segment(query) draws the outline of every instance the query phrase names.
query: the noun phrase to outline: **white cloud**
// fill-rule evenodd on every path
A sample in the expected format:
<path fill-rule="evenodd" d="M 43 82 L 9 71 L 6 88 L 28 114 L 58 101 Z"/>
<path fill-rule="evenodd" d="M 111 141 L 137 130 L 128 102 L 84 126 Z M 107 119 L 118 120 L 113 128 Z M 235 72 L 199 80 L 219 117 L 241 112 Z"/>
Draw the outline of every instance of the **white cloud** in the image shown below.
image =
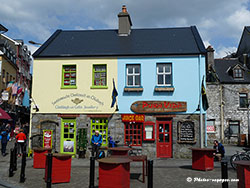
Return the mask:
<path fill-rule="evenodd" d="M 214 53 L 215 58 L 221 58 L 231 54 L 235 52 L 236 52 L 237 48 L 235 47 L 227 47 L 222 46 L 218 47 L 215 51 L 215 55 Z"/>

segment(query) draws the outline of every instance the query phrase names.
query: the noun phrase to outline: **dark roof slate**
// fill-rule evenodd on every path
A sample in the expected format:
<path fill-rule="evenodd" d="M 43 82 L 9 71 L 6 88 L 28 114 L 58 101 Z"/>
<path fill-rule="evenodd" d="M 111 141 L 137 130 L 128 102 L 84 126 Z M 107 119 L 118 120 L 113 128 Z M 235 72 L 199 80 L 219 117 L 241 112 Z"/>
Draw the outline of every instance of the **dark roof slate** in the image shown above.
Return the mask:
<path fill-rule="evenodd" d="M 229 59 L 215 59 L 214 66 L 215 71 L 218 76 L 220 83 L 231 84 L 241 84 L 250 83 L 250 72 L 248 68 L 243 66 L 244 65 L 240 62 L 239 62 L 237 58 L 233 58 Z M 232 74 L 230 74 L 230 69 L 232 70 L 236 65 L 240 65 L 242 67 L 244 71 L 242 80 L 236 79 L 233 78 Z"/>
<path fill-rule="evenodd" d="M 199 34 L 195 26 L 190 27 L 176 28 L 148 29 L 132 29 L 130 36 L 118 36 L 117 30 L 85 30 L 69 31 L 57 30 L 36 52 L 32 55 L 36 58 L 39 57 L 83 57 L 106 56 L 116 56 L 161 55 L 171 55 L 194 54 L 205 54 L 206 50 Z"/>
<path fill-rule="evenodd" d="M 249 54 L 250 56 L 250 26 L 245 26 L 242 34 L 238 48 L 236 53 L 237 57 L 242 56 L 244 54 Z"/>

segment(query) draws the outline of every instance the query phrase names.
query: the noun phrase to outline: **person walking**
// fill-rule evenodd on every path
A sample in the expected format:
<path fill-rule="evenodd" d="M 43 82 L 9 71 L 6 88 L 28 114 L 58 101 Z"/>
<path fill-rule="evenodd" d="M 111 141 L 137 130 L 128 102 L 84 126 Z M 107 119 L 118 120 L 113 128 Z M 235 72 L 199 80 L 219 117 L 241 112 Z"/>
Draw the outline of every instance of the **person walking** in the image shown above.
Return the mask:
<path fill-rule="evenodd" d="M 91 140 L 92 148 L 92 157 L 95 157 L 97 159 L 99 154 L 99 150 L 102 143 L 102 136 L 100 135 L 98 130 L 96 130 L 94 135 L 93 135 Z"/>
<path fill-rule="evenodd" d="M 224 146 L 216 140 L 214 140 L 214 144 L 213 148 L 216 150 L 215 153 L 213 153 L 215 160 L 222 161 L 220 160 L 224 157 L 225 151 Z"/>
<path fill-rule="evenodd" d="M 9 134 L 7 130 L 8 129 L 6 129 L 2 131 L 0 136 L 1 144 L 1 150 L 2 156 L 6 156 L 6 150 L 7 144 L 9 140 L 10 136 L 9 138 Z"/>
<path fill-rule="evenodd" d="M 20 155 L 23 154 L 24 150 L 25 143 L 26 139 L 26 135 L 23 133 L 23 129 L 20 129 L 20 133 L 16 136 L 17 145 L 18 149 L 18 157 L 22 156 Z"/>

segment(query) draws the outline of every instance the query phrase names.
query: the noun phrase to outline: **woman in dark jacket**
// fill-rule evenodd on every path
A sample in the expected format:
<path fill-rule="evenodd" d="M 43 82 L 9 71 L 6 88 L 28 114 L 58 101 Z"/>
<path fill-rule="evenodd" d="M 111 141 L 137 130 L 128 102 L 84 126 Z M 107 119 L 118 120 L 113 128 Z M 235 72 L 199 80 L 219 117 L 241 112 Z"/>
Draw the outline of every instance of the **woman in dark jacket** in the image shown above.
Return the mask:
<path fill-rule="evenodd" d="M 2 145 L 1 150 L 3 156 L 6 156 L 6 150 L 7 144 L 9 140 L 9 135 L 6 129 L 3 131 L 2 132 L 0 136 L 1 140 L 1 147 Z"/>

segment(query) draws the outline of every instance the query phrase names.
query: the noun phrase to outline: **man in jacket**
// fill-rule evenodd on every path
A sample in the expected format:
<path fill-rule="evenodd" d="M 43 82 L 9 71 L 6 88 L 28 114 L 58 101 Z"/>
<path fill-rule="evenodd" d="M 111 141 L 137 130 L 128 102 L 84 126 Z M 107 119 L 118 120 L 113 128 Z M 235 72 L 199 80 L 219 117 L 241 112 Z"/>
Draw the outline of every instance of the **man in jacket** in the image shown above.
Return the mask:
<path fill-rule="evenodd" d="M 216 151 L 215 150 L 214 156 L 215 160 L 221 161 L 221 158 L 223 158 L 225 153 L 225 150 L 223 145 L 216 140 L 214 142 L 214 147 L 213 147 Z"/>
<path fill-rule="evenodd" d="M 98 130 L 96 130 L 94 135 L 93 135 L 91 140 L 92 148 L 92 157 L 95 157 L 97 160 L 99 153 L 99 149 L 102 143 L 102 136 L 100 135 Z M 95 156 L 94 154 L 95 152 Z"/>
<path fill-rule="evenodd" d="M 21 156 L 21 152 L 23 155 L 24 149 L 24 148 L 26 140 L 26 136 L 23 132 L 23 129 L 20 129 L 20 133 L 16 136 L 16 138 L 18 149 L 18 156 L 19 158 Z"/>
<path fill-rule="evenodd" d="M 7 144 L 9 140 L 9 135 L 7 129 L 3 130 L 0 136 L 1 140 L 1 151 L 3 156 L 6 156 L 6 150 Z"/>

